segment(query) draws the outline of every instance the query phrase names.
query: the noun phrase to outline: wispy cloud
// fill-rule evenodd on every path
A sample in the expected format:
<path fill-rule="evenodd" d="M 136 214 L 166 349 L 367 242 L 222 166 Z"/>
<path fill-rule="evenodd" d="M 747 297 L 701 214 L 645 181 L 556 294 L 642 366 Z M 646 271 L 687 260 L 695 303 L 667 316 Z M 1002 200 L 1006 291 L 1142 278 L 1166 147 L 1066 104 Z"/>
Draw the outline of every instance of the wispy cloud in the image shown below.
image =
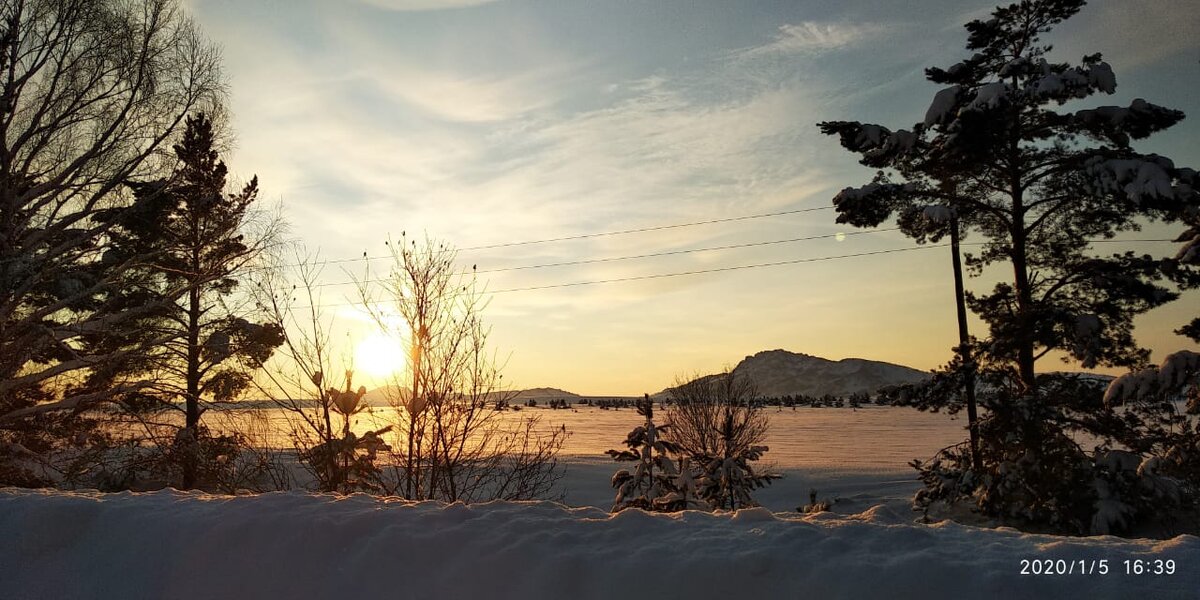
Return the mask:
<path fill-rule="evenodd" d="M 819 148 L 810 118 L 823 85 L 813 78 L 798 80 L 794 66 L 768 76 L 750 78 L 742 67 L 718 59 L 687 72 L 605 80 L 586 60 L 568 56 L 547 57 L 535 67 L 480 75 L 430 66 L 389 49 L 385 40 L 369 39 L 347 24 L 329 24 L 326 33 L 352 59 L 353 68 L 331 76 L 340 64 L 311 71 L 307 57 L 274 56 L 273 66 L 291 77 L 285 103 L 272 99 L 276 83 L 267 78 L 241 84 L 242 162 L 259 172 L 267 189 L 282 190 L 298 235 L 320 245 L 331 258 L 381 253 L 388 235 L 426 231 L 459 247 L 709 219 L 824 203 L 831 190 Z M 669 230 L 650 235 L 587 239 L 573 243 L 464 254 L 463 259 L 484 269 L 691 248 L 726 243 L 749 235 L 785 237 L 805 234 L 759 222 L 741 226 Z M 570 327 L 598 311 L 634 306 L 652 316 L 663 307 L 643 306 L 649 297 L 719 284 L 719 274 L 506 296 L 504 311 L 514 319 L 537 318 L 556 327 Z M 691 253 L 654 261 L 628 261 L 492 274 L 492 290 L 650 275 L 764 261 L 764 252 Z M 582 109 L 564 100 L 585 81 L 595 92 Z"/>
<path fill-rule="evenodd" d="M 362 0 L 350 8 L 318 2 L 318 13 L 280 12 L 280 21 L 246 19 L 232 9 L 215 15 L 230 69 L 236 130 L 241 140 L 232 168 L 258 174 L 267 197 L 282 197 L 295 234 L 333 259 L 386 253 L 388 235 L 428 233 L 460 247 L 646 227 L 829 204 L 834 189 L 863 183 L 870 175 L 813 126 L 817 120 L 860 117 L 901 124 L 926 107 L 930 91 L 914 61 L 929 54 L 934 65 L 961 55 L 961 27 L 924 36 L 897 35 L 914 28 L 913 16 L 871 13 L 876 22 L 858 22 L 838 11 L 821 20 L 801 20 L 793 13 L 715 38 L 704 48 L 644 34 L 606 45 L 610 24 L 579 21 L 580 10 L 500 10 L 411 15 L 365 9 L 365 2 L 401 11 L 478 6 L 478 0 Z M 500 346 L 518 351 L 509 367 L 524 384 L 582 386 L 574 391 L 635 391 L 639 381 L 669 382 L 671 372 L 716 368 L 744 353 L 778 346 L 833 356 L 867 353 L 853 346 L 876 336 L 895 351 L 872 350 L 871 356 L 932 367 L 949 344 L 915 330 L 860 317 L 878 312 L 876 287 L 897 290 L 913 282 L 911 315 L 947 295 L 923 277 L 942 267 L 942 255 L 913 253 L 877 258 L 497 295 L 489 310 Z M 802 216 L 461 253 L 462 262 L 486 270 L 824 234 L 840 230 L 828 212 Z M 888 234 L 829 241 L 487 274 L 492 290 L 641 276 L 884 249 L 909 243 Z M 340 303 L 350 289 L 329 286 L 325 299 Z M 349 278 L 337 267 L 326 270 L 330 282 Z M 612 383 L 615 372 L 635 383 Z M 954 338 L 950 320 L 943 339 Z"/>
<path fill-rule="evenodd" d="M 535 74 L 504 78 L 471 78 L 448 73 L 433 72 L 416 69 L 407 69 L 403 71 L 394 70 L 385 77 L 373 76 L 374 83 L 385 88 L 391 97 L 436 118 L 454 122 L 482 123 L 503 121 L 515 118 L 545 106 L 552 100 L 537 93 L 536 81 L 540 78 Z"/>
<path fill-rule="evenodd" d="M 467 8 L 491 3 L 498 0 L 360 0 L 366 4 L 385 9 L 399 11 L 428 11 Z"/>
<path fill-rule="evenodd" d="M 850 46 L 882 32 L 885 26 L 868 23 L 824 22 L 806 21 L 794 24 L 785 24 L 780 26 L 774 39 L 765 44 L 742 49 L 735 52 L 736 57 L 748 58 L 778 55 L 788 55 L 829 50 Z"/>
<path fill-rule="evenodd" d="M 1106 54 L 1106 59 L 1116 61 L 1114 66 L 1139 67 L 1179 54 L 1185 54 L 1194 67 L 1197 56 L 1197 42 L 1196 33 L 1200 28 L 1200 12 L 1193 7 L 1186 9 L 1176 0 L 1144 0 L 1135 3 L 1123 2 L 1097 3 L 1095 16 L 1084 13 L 1083 17 L 1094 20 L 1094 24 L 1085 37 L 1094 49 L 1102 42 L 1116 47 Z"/>

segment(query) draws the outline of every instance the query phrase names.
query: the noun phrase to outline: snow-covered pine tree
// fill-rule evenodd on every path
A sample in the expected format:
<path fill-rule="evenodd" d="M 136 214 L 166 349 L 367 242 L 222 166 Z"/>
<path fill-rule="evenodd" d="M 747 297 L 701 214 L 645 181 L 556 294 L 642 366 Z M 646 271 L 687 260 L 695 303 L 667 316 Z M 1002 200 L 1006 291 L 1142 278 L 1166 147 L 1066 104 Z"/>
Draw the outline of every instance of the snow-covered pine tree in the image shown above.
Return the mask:
<path fill-rule="evenodd" d="M 1093 529 L 1110 530 L 1138 517 L 1139 510 L 1169 511 L 1181 507 L 1190 507 L 1194 514 L 1200 504 L 1200 396 L 1200 353 L 1181 349 L 1165 357 L 1159 366 L 1145 368 L 1122 375 L 1110 382 L 1104 397 L 1105 405 L 1119 411 L 1129 424 L 1119 440 L 1123 446 L 1134 451 L 1122 461 L 1109 460 L 1106 472 L 1108 481 L 1100 488 L 1102 509 L 1094 518 Z M 1175 240 L 1184 243 L 1175 258 L 1185 264 L 1200 264 L 1200 228 L 1196 224 L 1200 219 L 1200 210 L 1188 214 L 1185 219 L 1191 227 Z M 1200 343 L 1200 330 L 1196 326 L 1200 319 L 1196 319 L 1176 332 Z"/>
<path fill-rule="evenodd" d="M 681 455 L 689 459 L 700 498 L 712 509 L 734 509 L 756 505 L 751 496 L 753 490 L 767 485 L 779 476 L 756 471 L 750 463 L 760 459 L 767 449 L 762 443 L 768 431 L 769 420 L 763 411 L 758 391 L 752 380 L 735 372 L 726 371 L 720 374 L 677 379 L 677 385 L 670 389 L 667 412 L 670 428 L 665 431 L 665 437 L 677 446 Z"/>
<path fill-rule="evenodd" d="M 1097 510 L 1098 459 L 1116 443 L 1142 435 L 1102 403 L 1100 386 L 1037 373 L 1036 361 L 1055 351 L 1086 366 L 1141 366 L 1149 354 L 1132 339 L 1133 318 L 1178 297 L 1172 286 L 1195 287 L 1198 274 L 1182 260 L 1127 253 L 1101 257 L 1092 251 L 1088 241 L 1138 229 L 1145 220 L 1178 221 L 1197 211 L 1197 171 L 1176 166 L 1167 157 L 1137 152 L 1130 144 L 1179 123 L 1183 113 L 1138 99 L 1127 105 L 1065 110 L 1064 105 L 1116 89 L 1115 74 L 1099 54 L 1084 56 L 1078 64 L 1052 62 L 1040 37 L 1084 7 L 1084 0 L 1025 0 L 993 10 L 991 18 L 967 23 L 969 57 L 947 68 L 927 68 L 927 79 L 944 87 L 935 95 L 921 122 L 900 131 L 858 122 L 824 122 L 818 126 L 879 172 L 869 185 L 842 190 L 834 199 L 839 222 L 870 228 L 896 216 L 902 230 L 919 243 L 938 240 L 947 230 L 928 217 L 930 204 L 954 210 L 965 233 L 982 234 L 983 250 L 965 258 L 970 273 L 977 276 L 988 265 L 1007 263 L 1012 279 L 997 284 L 990 293 L 967 294 L 968 306 L 988 324 L 989 336 L 977 345 L 986 415 L 979 424 L 982 470 L 973 467 L 965 443 L 920 466 L 927 489 L 917 496 L 922 505 L 935 500 L 970 501 L 989 516 L 1086 533 Z M 958 364 L 923 390 L 909 386 L 900 394 L 927 408 L 957 409 L 964 403 L 952 378 L 975 365 Z M 1105 441 L 1097 453 L 1090 457 L 1069 434 L 1080 429 Z"/>
<path fill-rule="evenodd" d="M 1200 206 L 1193 205 L 1189 210 L 1185 211 L 1182 220 L 1187 227 L 1174 241 L 1182 243 L 1175 257 L 1180 263 L 1192 265 L 1200 265 Z M 1194 342 L 1200 344 L 1200 314 L 1175 332 L 1187 337 Z M 1196 411 L 1200 411 L 1199 406 Z"/>
<path fill-rule="evenodd" d="M 678 446 L 659 435 L 670 428 L 670 424 L 656 425 L 653 420 L 653 403 L 647 395 L 636 403 L 637 414 L 644 417 L 644 423 L 631 431 L 624 442 L 625 450 L 610 450 L 605 452 L 616 460 L 636 463 L 631 471 L 623 468 L 613 475 L 611 483 L 617 491 L 611 512 L 618 512 L 627 508 L 638 508 L 649 511 L 672 512 L 700 507 L 695 495 L 695 483 L 686 458 L 677 467 L 672 455 L 679 455 Z"/>

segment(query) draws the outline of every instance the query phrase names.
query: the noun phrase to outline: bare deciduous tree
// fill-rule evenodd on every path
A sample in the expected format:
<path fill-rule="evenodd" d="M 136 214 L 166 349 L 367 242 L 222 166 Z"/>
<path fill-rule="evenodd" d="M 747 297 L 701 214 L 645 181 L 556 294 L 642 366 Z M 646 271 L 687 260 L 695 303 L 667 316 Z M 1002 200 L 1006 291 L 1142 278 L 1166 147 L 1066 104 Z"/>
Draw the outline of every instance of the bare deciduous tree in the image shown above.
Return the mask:
<path fill-rule="evenodd" d="M 754 489 L 767 485 L 779 476 L 763 470 L 757 470 L 750 463 L 759 460 L 768 449 L 764 444 L 770 421 L 757 403 L 757 388 L 752 381 L 726 370 L 721 374 L 677 380 L 677 385 L 668 392 L 667 422 L 671 425 L 663 433 L 698 470 L 698 495 L 714 508 L 731 509 L 755 505 L 749 493 Z"/>
<path fill-rule="evenodd" d="M 11 453 L 41 455 L 58 440 L 75 439 L 86 433 L 77 423 L 63 422 L 43 413 L 60 409 L 81 409 L 123 391 L 132 391 L 146 385 L 141 377 L 114 382 L 113 389 L 91 390 L 76 386 L 80 373 L 133 352 L 130 347 L 94 354 L 81 348 L 81 337 L 129 324 L 157 307 L 133 302 L 122 291 L 140 287 L 136 268 L 146 257 L 105 260 L 104 240 L 109 225 L 94 219 L 97 211 L 134 204 L 125 182 L 164 175 L 169 167 L 166 146 L 188 113 L 218 104 L 223 92 L 217 51 L 203 37 L 174 0 L 13 0 L 0 4 L 0 437 Z"/>
<path fill-rule="evenodd" d="M 332 318 L 325 315 L 318 280 L 324 266 L 318 257 L 299 251 L 291 273 L 282 266 L 263 271 L 258 285 L 259 301 L 271 321 L 279 324 L 284 332 L 283 343 L 256 382 L 260 392 L 286 413 L 286 428 L 300 462 L 314 479 L 318 490 L 328 492 L 383 491 L 385 486 L 376 460 L 380 452 L 389 449 L 380 436 L 390 431 L 391 426 L 359 436 L 353 432 L 354 419 L 363 409 L 364 388 L 353 389 L 353 369 L 347 361 L 338 361 L 338 354 L 331 343 Z M 343 372 L 344 378 L 339 382 L 332 373 Z M 295 276 L 295 283 L 288 283 L 288 274 Z"/>
<path fill-rule="evenodd" d="M 726 420 L 732 419 L 730 450 L 741 452 L 764 442 L 769 424 L 768 416 L 756 407 L 757 387 L 747 378 L 726 371 L 720 374 L 677 378 L 676 385 L 668 391 L 669 404 L 666 411 L 666 421 L 672 425 L 667 436 L 694 460 L 703 455 L 719 455 L 725 453 L 727 444 L 722 437 L 721 430 Z"/>
<path fill-rule="evenodd" d="M 472 275 L 456 270 L 454 249 L 428 240 L 419 243 L 403 237 L 398 244 L 391 244 L 394 265 L 383 289 L 383 302 L 378 301 L 365 283 L 359 287 L 362 302 L 370 310 L 380 328 L 407 343 L 409 366 L 387 390 L 397 418 L 397 441 L 394 448 L 396 483 L 395 493 L 406 498 L 473 501 L 493 499 L 529 499 L 546 496 L 561 475 L 555 458 L 567 434 L 563 429 L 541 430 L 538 417 L 508 418 L 496 408 L 497 400 L 512 396 L 503 390 L 500 361 L 487 348 L 488 330 L 480 319 L 487 300 Z"/>

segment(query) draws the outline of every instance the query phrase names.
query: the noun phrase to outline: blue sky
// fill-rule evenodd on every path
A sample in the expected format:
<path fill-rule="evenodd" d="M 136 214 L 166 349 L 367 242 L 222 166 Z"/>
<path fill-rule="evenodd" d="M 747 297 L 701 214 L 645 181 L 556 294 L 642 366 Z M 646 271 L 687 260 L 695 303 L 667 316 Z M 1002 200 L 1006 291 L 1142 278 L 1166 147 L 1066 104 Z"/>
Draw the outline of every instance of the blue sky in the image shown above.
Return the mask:
<path fill-rule="evenodd" d="M 191 0 L 188 7 L 209 36 L 223 47 L 237 145 L 228 162 L 238 176 L 258 174 L 267 199 L 282 202 L 295 234 L 330 259 L 382 254 L 387 237 L 420 231 L 462 247 L 673 224 L 827 205 L 838 189 L 862 183 L 872 175 L 813 126 L 818 120 L 857 119 L 901 127 L 919 121 L 937 87 L 923 81 L 923 67 L 951 64 L 963 56 L 964 22 L 987 13 L 993 2 L 792 2 L 432 0 Z M 713 371 L 756 351 L 780 347 L 833 358 L 859 356 L 930 368 L 948 360 L 955 333 L 946 254 L 931 250 L 788 266 L 625 283 L 496 294 L 486 314 L 516 386 L 552 385 L 583 393 L 637 393 L 660 390 L 680 374 Z M 1199 11 L 1172 0 L 1096 1 L 1050 36 L 1060 61 L 1102 51 L 1118 75 L 1118 94 L 1088 104 L 1123 104 L 1138 96 L 1200 117 Z M 831 211 L 496 250 L 461 252 L 462 261 L 481 270 L 830 234 L 840 232 Z M 886 233 L 642 260 L 488 274 L 492 290 L 654 274 L 909 247 L 911 241 Z M 1139 322 L 1138 335 L 1157 355 L 1186 345 L 1169 331 L 1185 321 L 1194 296 Z M 1140 146 L 1200 166 L 1195 119 Z M 356 336 L 366 335 L 353 310 L 339 307 L 339 322 Z M 362 273 L 330 265 L 325 276 L 332 284 Z M 348 298 L 351 287 L 324 287 L 332 304 Z"/>

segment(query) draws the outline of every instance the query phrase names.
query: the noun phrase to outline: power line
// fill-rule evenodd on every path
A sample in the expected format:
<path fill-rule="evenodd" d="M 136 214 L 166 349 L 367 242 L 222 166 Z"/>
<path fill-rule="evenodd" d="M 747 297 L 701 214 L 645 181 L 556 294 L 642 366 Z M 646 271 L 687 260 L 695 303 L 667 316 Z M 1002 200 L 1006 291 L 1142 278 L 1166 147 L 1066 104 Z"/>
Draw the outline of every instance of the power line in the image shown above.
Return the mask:
<path fill-rule="evenodd" d="M 576 240 L 590 238 L 658 231 L 681 228 L 721 223 L 742 221 L 834 209 L 833 205 L 809 208 L 757 214 L 668 225 L 596 233 L 528 241 L 495 244 L 462 248 L 462 250 L 476 250 L 555 242 Z"/>
<path fill-rule="evenodd" d="M 696 253 L 700 252 L 747 248 L 815 240 L 897 231 L 899 228 L 851 232 L 756 242 L 661 252 L 645 254 L 538 264 L 474 271 L 475 275 L 556 267 L 595 264 Z M 386 282 L 390 278 L 376 278 L 359 281 L 349 281 L 314 284 L 313 288 L 332 287 L 345 285 Z M 1103 240 L 1087 240 L 1091 243 L 1129 243 L 1152 242 L 1175 242 L 1171 239 L 1143 239 Z M 965 246 L 978 246 L 983 244 L 977 242 L 961 244 Z"/>
<path fill-rule="evenodd" d="M 898 228 L 851 232 L 756 242 L 697 248 L 633 255 L 579 260 L 517 266 L 475 271 L 474 275 L 567 266 L 573 266 L 604 263 L 696 253 L 701 252 L 748 248 L 824 239 L 898 231 Z M 313 288 L 369 283 L 376 283 L 391 280 L 388 278 L 378 278 L 359 281 L 350 281 L 315 284 Z"/>
<path fill-rule="evenodd" d="M 813 208 L 696 222 L 618 231 L 593 233 L 566 237 L 503 243 L 459 248 L 463 251 L 509 247 L 645 232 L 762 218 L 827 209 L 833 207 L 817 207 Z M 523 266 L 479 271 L 479 274 L 518 270 L 608 262 L 714 250 L 732 249 L 836 237 L 838 235 L 848 236 L 899 230 L 899 228 L 825 235 L 746 244 L 666 252 L 652 254 Z M 1160 239 L 1109 239 L 1087 240 L 1091 243 L 1131 243 L 1154 242 L 1175 242 L 1174 238 Z M 391 259 L 392 255 L 364 256 L 363 257 L 321 261 L 322 264 L 335 264 L 367 260 Z M 357 282 L 342 282 L 315 286 L 344 285 Z M 303 266 L 299 264 L 282 265 L 288 267 Z M 375 283 L 380 280 L 368 280 Z"/>
<path fill-rule="evenodd" d="M 832 205 L 766 213 L 763 213 L 716 219 L 630 229 L 609 231 L 560 237 L 498 243 L 458 248 L 459 251 L 469 251 L 513 247 L 567 241 L 650 232 L 714 224 L 745 221 L 834 209 Z M 364 260 L 387 259 L 393 257 L 389 255 L 368 256 L 364 252 L 364 256 L 360 257 L 321 261 L 325 264 L 335 264 Z M 301 266 L 295 264 L 286 266 Z"/>
<path fill-rule="evenodd" d="M 1153 242 L 1171 242 L 1175 244 L 1176 240 L 1169 238 L 1165 238 L 1161 239 L 1104 239 L 1086 240 L 1090 243 L 1130 243 Z"/>
<path fill-rule="evenodd" d="M 483 293 L 496 294 L 564 288 L 613 283 L 648 280 L 780 266 L 791 265 L 922 250 L 949 247 L 949 244 L 930 244 L 904 248 L 898 248 L 841 255 L 790 260 L 677 272 L 563 283 L 486 291 Z M 1130 240 L 1088 240 L 1093 243 L 1171 242 L 1175 241 L 1171 239 L 1134 239 Z M 357 302 L 343 302 L 320 305 L 324 307 L 350 306 L 361 304 Z M 615 257 L 611 259 L 595 259 L 594 262 L 602 262 L 610 260 L 620 260 L 635 257 Z M 752 243 L 748 245 L 765 245 L 771 243 L 782 243 L 789 240 Z M 863 232 L 851 232 L 843 235 L 858 235 L 877 232 L 865 231 Z M 340 284 L 318 284 L 311 287 L 322 287 L 330 285 L 340 285 L 354 282 L 344 282 Z M 961 244 L 965 246 L 982 246 L 982 242 Z M 674 251 L 678 253 L 702 251 L 706 249 L 694 249 L 686 251 Z M 523 268 L 535 268 L 554 265 L 531 265 Z M 798 239 L 815 239 L 828 236 L 812 236 L 812 238 L 796 238 Z M 296 306 L 291 309 L 304 309 L 312 306 Z M 877 231 L 879 232 L 895 230 L 894 229 Z M 740 247 L 745 245 L 735 245 L 731 247 Z"/>
<path fill-rule="evenodd" d="M 874 251 L 842 255 L 782 261 L 678 272 L 587 281 L 497 290 L 489 293 L 493 294 L 569 287 L 666 278 L 760 268 L 816 262 L 911 251 L 948 247 L 949 243 Z"/>
<path fill-rule="evenodd" d="M 496 294 L 573 287 L 623 282 L 647 280 L 752 269 L 808 263 L 887 254 L 949 247 L 949 244 L 933 244 L 910 247 L 889 249 L 850 254 L 761 263 L 657 274 L 575 282 L 495 290 L 483 290 L 487 294 Z M 340 303 L 321 304 L 320 307 L 352 306 L 362 304 L 359 302 L 344 302 Z M 303 309 L 312 308 L 311 306 L 297 306 L 290 309 Z"/>

